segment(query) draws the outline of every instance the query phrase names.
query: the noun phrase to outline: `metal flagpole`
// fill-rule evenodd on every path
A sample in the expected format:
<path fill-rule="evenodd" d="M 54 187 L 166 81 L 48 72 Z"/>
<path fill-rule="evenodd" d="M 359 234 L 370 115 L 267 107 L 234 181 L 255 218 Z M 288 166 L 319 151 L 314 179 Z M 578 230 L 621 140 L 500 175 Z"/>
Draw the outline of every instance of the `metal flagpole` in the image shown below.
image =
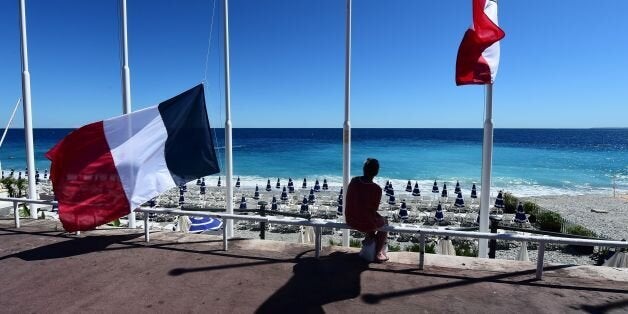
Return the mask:
<path fill-rule="evenodd" d="M 347 195 L 347 190 L 350 178 L 351 154 L 351 134 L 350 111 L 350 77 L 351 55 L 351 16 L 352 0 L 346 0 L 346 41 L 345 64 L 345 118 L 343 126 L 343 179 L 344 201 L 344 213 L 346 213 Z M 343 234 L 342 238 L 343 246 L 348 247 L 349 245 L 349 229 L 343 229 L 342 234 Z M 346 223 L 346 215 L 343 215 L 345 218 Z"/>
<path fill-rule="evenodd" d="M 233 214 L 233 188 L 232 179 L 233 175 L 232 154 L 232 128 L 231 119 L 230 96 L 230 82 L 229 49 L 229 37 L 228 4 L 228 0 L 224 0 L 224 55 L 225 77 L 225 147 L 226 181 L 226 208 L 227 214 Z M 226 221 L 225 229 L 226 229 L 227 238 L 233 237 L 233 220 L 230 219 Z"/>
<path fill-rule="evenodd" d="M 128 48 L 127 25 L 127 17 L 126 0 L 121 0 L 121 23 L 122 21 L 121 30 L 122 35 L 121 38 L 122 60 L 122 82 L 123 114 L 127 114 L 131 112 L 130 80 L 130 71 L 128 63 Z M 132 208 L 128 218 L 129 228 L 136 228 L 135 213 Z"/>
<path fill-rule="evenodd" d="M 493 138 L 492 100 L 492 83 L 490 83 L 485 85 L 485 118 L 483 127 L 484 131 L 483 140 L 482 165 L 481 187 L 480 206 L 480 232 L 488 232 L 489 220 L 489 204 L 491 180 L 492 164 Z M 488 239 L 479 239 L 479 257 L 484 258 L 488 257 Z"/>
<path fill-rule="evenodd" d="M 25 138 L 28 173 L 28 196 L 32 199 L 38 199 L 36 192 L 35 172 L 33 130 L 32 125 L 31 99 L 30 76 L 28 62 L 27 36 L 26 25 L 25 0 L 19 0 L 20 12 L 21 44 L 22 78 L 22 88 L 23 108 L 24 122 Z M 31 218 L 36 219 L 37 217 L 37 211 L 34 203 L 30 212 Z"/>

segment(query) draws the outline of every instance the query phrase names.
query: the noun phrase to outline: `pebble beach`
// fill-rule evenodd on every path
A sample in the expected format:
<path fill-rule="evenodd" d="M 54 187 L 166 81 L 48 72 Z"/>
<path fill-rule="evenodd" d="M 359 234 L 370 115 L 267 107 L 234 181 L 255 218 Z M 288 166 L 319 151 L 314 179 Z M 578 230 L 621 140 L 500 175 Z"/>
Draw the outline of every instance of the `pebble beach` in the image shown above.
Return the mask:
<path fill-rule="evenodd" d="M 544 209 L 556 212 L 568 220 L 581 225 L 607 238 L 619 240 L 628 238 L 628 194 L 623 193 L 615 196 L 604 194 L 531 196 L 521 198 L 522 201 L 533 201 Z M 207 196 L 199 195 L 199 187 L 190 182 L 186 194 L 186 206 L 199 207 L 224 207 L 224 188 L 212 187 L 207 187 Z M 589 265 L 596 263 L 589 255 L 580 255 L 565 251 L 563 246 L 547 247 L 545 258 L 546 262 L 580 265 Z M 278 228 L 271 225 L 266 233 L 266 239 L 280 241 L 295 242 L 302 242 L 298 226 Z M 315 212 L 320 215 L 334 216 L 337 196 L 339 191 L 338 187 L 332 187 L 329 191 L 321 192 L 320 204 Z M 235 236 L 242 238 L 260 238 L 259 224 L 240 221 L 235 224 Z M 521 248 L 522 242 L 510 242 L 508 243 L 499 243 L 496 258 L 515 260 Z M 400 250 L 410 250 L 412 246 L 416 246 L 417 239 L 409 236 L 403 238 L 392 234 L 389 238 L 389 245 Z M 158 197 L 158 206 L 167 207 L 176 207 L 178 203 L 179 189 L 174 189 Z M 325 230 L 322 241 L 323 245 L 340 245 L 342 238 L 341 230 Z M 253 208 L 257 201 L 251 197 L 254 193 L 254 188 L 245 188 L 236 190 L 233 197 L 239 200 L 242 195 L 247 195 L 249 208 Z M 165 220 L 154 222 L 153 228 L 164 229 L 172 228 L 172 221 L 171 217 Z M 531 261 L 535 261 L 537 253 L 535 244 L 528 243 L 528 254 Z M 270 199 L 273 195 L 281 193 L 274 189 L 270 193 L 260 189 L 260 199 Z M 291 203 L 301 198 L 307 192 L 303 190 L 297 190 L 297 194 L 291 194 Z M 45 183 L 40 186 L 40 193 L 51 193 L 50 185 Z M 354 246 L 361 237 L 359 233 L 352 232 L 351 237 L 354 241 Z M 410 216 L 427 214 L 423 212 L 417 212 L 416 208 L 410 211 Z M 438 238 L 427 240 L 433 244 L 437 244 Z M 423 227 L 431 227 L 416 221 Z M 382 215 L 391 215 L 388 210 Z M 386 204 L 382 204 L 382 208 L 386 208 Z"/>

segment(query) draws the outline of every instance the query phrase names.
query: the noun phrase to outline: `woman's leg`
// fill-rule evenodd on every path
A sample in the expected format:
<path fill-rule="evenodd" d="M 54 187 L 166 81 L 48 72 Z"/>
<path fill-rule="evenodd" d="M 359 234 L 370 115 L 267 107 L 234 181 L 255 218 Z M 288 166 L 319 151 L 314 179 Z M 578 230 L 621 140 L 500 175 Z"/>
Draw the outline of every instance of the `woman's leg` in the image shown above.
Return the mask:
<path fill-rule="evenodd" d="M 384 249 L 386 244 L 387 236 L 387 232 L 379 231 L 377 231 L 375 235 L 376 245 L 376 259 L 381 260 L 387 260 L 388 258 L 384 252 Z M 388 224 L 387 220 L 383 217 L 378 215 L 377 220 L 377 225 L 380 227 L 387 226 Z"/>
<path fill-rule="evenodd" d="M 386 260 L 387 258 L 386 254 L 384 253 L 384 249 L 386 244 L 387 236 L 387 232 L 379 231 L 378 231 L 375 236 L 376 242 L 376 258 L 380 260 Z"/>

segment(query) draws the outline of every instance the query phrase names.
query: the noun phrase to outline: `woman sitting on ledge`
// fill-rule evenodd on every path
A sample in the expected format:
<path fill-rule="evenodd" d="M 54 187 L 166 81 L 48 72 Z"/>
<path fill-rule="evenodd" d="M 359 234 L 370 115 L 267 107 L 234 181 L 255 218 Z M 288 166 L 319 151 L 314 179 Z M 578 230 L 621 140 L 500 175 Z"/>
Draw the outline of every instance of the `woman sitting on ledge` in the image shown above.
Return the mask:
<path fill-rule="evenodd" d="M 375 262 L 383 262 L 388 260 L 384 249 L 386 244 L 387 232 L 376 231 L 387 224 L 386 220 L 377 212 L 382 195 L 382 190 L 380 186 L 373 182 L 373 178 L 378 174 L 379 168 L 379 163 L 377 159 L 367 158 L 363 167 L 363 176 L 353 178 L 347 188 L 346 201 L 346 222 L 352 228 L 366 233 L 366 237 L 365 241 L 374 240 L 376 244 L 375 249 Z"/>

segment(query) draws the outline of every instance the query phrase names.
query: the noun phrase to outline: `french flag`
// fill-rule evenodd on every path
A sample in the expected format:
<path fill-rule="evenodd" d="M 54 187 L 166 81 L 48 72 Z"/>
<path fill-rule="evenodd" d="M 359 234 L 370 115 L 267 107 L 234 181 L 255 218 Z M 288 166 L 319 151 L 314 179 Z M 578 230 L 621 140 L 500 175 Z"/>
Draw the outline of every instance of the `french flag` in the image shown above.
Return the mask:
<path fill-rule="evenodd" d="M 201 84 L 155 106 L 117 117 L 83 126 L 68 135 L 47 152 L 46 157 L 51 160 L 51 178 L 55 195 L 59 204 L 59 216 L 65 230 L 69 232 L 89 230 L 126 215 L 147 201 L 170 189 L 192 180 L 220 172 L 215 152 L 213 139 L 206 111 L 203 85 Z"/>
<path fill-rule="evenodd" d="M 497 0 L 473 0 L 472 6 L 473 14 L 473 22 L 470 28 L 466 31 L 458 50 L 456 66 L 456 85 L 479 84 L 488 84 L 493 83 L 498 69 L 500 54 L 500 49 L 499 42 L 505 35 L 504 31 L 498 26 L 497 11 Z"/>

